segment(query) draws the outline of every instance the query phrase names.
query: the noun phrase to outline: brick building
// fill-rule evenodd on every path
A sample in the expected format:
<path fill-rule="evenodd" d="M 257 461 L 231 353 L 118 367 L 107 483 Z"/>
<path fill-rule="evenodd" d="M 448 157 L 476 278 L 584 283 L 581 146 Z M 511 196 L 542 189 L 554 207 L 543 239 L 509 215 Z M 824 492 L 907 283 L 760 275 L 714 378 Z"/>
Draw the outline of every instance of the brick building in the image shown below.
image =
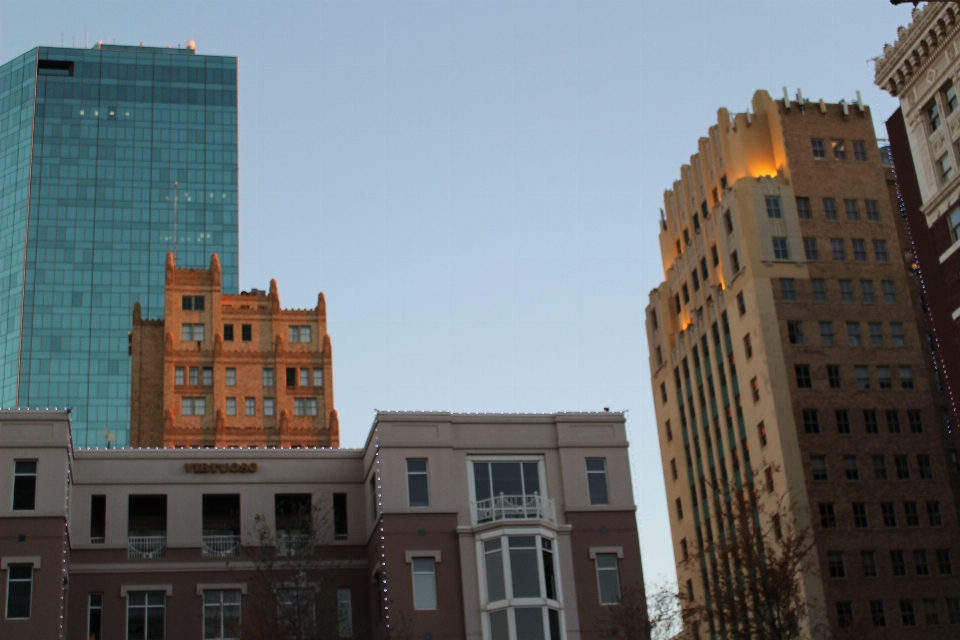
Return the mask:
<path fill-rule="evenodd" d="M 813 532 L 815 568 L 803 576 L 807 634 L 824 628 L 831 637 L 921 627 L 928 638 L 954 637 L 960 620 L 960 583 L 950 561 L 960 557 L 952 464 L 934 373 L 911 293 L 917 288 L 899 237 L 897 204 L 890 198 L 892 175 L 877 146 L 869 109 L 858 102 L 831 104 L 772 98 L 761 90 L 752 99 L 752 113 L 731 114 L 724 108 L 666 198 L 659 231 L 665 281 L 651 292 L 647 320 L 651 375 L 679 583 L 697 601 L 705 603 L 715 565 L 686 565 L 683 560 L 729 529 L 726 503 L 714 487 L 755 477 L 768 518 L 784 498 L 794 525 Z M 779 523 L 761 522 L 765 535 L 776 536 Z"/>
<path fill-rule="evenodd" d="M 134 308 L 130 347 L 132 361 L 131 416 L 131 447 L 275 447 L 339 446 L 339 429 L 333 399 L 331 342 L 326 330 L 325 298 L 321 292 L 314 310 L 282 310 L 275 280 L 271 281 L 269 293 L 256 290 L 235 295 L 221 294 L 221 268 L 216 254 L 212 255 L 209 269 L 177 269 L 171 253 L 166 261 L 164 319 L 156 320 L 142 319 L 139 303 Z"/>
<path fill-rule="evenodd" d="M 960 111 L 956 87 L 960 84 L 960 67 L 956 64 L 960 51 L 960 8 L 954 3 L 929 3 L 923 8 L 914 10 L 912 24 L 898 31 L 898 41 L 884 47 L 882 56 L 875 60 L 875 83 L 899 99 L 901 106 L 886 123 L 905 223 L 915 255 L 925 312 L 929 319 L 929 341 L 934 352 L 951 425 L 960 425 L 960 317 L 960 208 Z M 954 450 L 960 445 L 960 432 L 953 428 L 955 439 Z"/>
<path fill-rule="evenodd" d="M 73 449 L 68 411 L 4 410 L 0 412 L 0 600 L 7 614 L 0 617 L 0 637 L 78 640 L 287 637 L 294 620 L 313 636 L 383 640 L 389 637 L 482 640 L 601 640 L 612 623 L 610 611 L 632 587 L 642 608 L 643 577 L 623 413 L 457 414 L 442 412 L 379 412 L 362 449 Z M 307 523 L 289 519 L 291 504 L 306 505 Z M 302 580 L 303 598 L 290 595 L 297 580 Z M 289 615 L 292 601 L 307 604 Z M 272 533 L 268 539 L 257 534 L 263 526 Z"/>

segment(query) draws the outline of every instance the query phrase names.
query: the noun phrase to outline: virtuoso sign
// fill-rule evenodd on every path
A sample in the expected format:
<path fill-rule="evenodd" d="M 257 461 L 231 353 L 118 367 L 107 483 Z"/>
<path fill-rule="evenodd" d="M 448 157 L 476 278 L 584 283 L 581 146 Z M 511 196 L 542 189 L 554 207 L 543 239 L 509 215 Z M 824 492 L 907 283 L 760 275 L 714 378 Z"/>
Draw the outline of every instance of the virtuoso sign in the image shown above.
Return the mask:
<path fill-rule="evenodd" d="M 184 463 L 185 472 L 192 473 L 199 473 L 203 474 L 210 473 L 255 473 L 258 469 L 258 464 L 254 462 L 248 463 L 229 462 L 227 463 Z"/>

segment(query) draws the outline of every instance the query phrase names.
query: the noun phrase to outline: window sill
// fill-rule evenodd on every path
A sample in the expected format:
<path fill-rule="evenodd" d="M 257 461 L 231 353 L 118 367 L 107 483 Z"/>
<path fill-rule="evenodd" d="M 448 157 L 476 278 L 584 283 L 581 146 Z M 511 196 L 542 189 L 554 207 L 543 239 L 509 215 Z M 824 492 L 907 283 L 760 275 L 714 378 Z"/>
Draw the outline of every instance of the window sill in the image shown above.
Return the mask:
<path fill-rule="evenodd" d="M 939 263 L 942 264 L 955 253 L 960 249 L 960 239 L 958 239 L 944 252 L 939 256 Z"/>

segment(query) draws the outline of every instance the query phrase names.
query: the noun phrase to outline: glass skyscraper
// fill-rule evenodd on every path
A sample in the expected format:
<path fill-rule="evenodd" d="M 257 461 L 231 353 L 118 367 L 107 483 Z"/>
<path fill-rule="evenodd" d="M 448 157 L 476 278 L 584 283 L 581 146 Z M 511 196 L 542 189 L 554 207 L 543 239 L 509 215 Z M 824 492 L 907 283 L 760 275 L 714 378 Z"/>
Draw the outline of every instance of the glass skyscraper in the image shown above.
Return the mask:
<path fill-rule="evenodd" d="M 144 318 L 162 318 L 165 256 L 175 250 L 178 267 L 207 267 L 212 252 L 220 254 L 224 293 L 238 292 L 237 62 L 235 57 L 200 56 L 192 49 L 99 45 L 91 49 L 38 47 L 0 67 L 0 395 L 0 407 L 72 407 L 75 446 L 105 446 L 109 432 L 119 447 L 128 444 L 130 384 L 127 344 L 134 302 L 140 301 Z"/>

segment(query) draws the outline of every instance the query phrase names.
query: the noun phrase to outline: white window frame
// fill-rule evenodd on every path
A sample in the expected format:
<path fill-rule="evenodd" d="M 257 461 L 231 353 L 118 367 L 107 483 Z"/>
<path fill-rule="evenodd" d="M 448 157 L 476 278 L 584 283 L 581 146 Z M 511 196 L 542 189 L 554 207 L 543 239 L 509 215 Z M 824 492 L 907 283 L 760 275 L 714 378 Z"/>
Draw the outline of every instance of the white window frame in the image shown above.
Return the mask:
<path fill-rule="evenodd" d="M 225 386 L 236 386 L 236 368 L 230 367 L 225 368 Z"/>
<path fill-rule="evenodd" d="M 337 588 L 337 595 L 338 637 L 343 638 L 351 638 L 354 636 L 352 618 L 352 593 L 350 588 Z"/>
<path fill-rule="evenodd" d="M 164 601 L 162 606 L 164 614 L 164 638 L 167 637 L 168 626 L 166 622 L 166 600 L 171 594 L 172 589 L 163 590 L 162 586 L 157 588 L 145 587 L 138 589 L 133 588 L 126 590 L 121 586 L 121 596 L 126 600 L 126 604 L 124 613 L 125 619 L 125 638 L 129 638 L 129 628 L 130 608 L 129 595 L 143 592 L 145 598 L 143 607 L 146 615 L 151 607 L 149 604 L 149 593 L 164 593 Z M 159 608 L 157 605 L 153 605 L 154 608 Z M 136 606 L 140 609 L 140 604 Z"/>
<path fill-rule="evenodd" d="M 411 571 L 411 580 L 414 608 L 414 610 L 438 610 L 438 597 L 436 577 L 436 559 L 432 555 L 428 556 L 423 556 L 413 555 L 409 560 Z M 429 598 L 432 595 L 432 606 L 418 606 L 418 601 L 417 576 L 428 576 L 432 577 L 432 594 L 427 593 L 419 594 L 425 598 Z M 424 571 L 425 563 L 429 563 L 430 571 Z M 428 601 L 419 604 L 430 605 Z M 421 568 L 422 569 L 418 570 L 418 560 Z"/>
<path fill-rule="evenodd" d="M 182 323 L 182 341 L 203 341 L 205 338 L 205 325 L 201 323 Z"/>
<path fill-rule="evenodd" d="M 622 547 L 598 547 L 589 549 L 589 554 L 595 565 L 595 571 L 597 580 L 598 594 L 598 601 L 601 606 L 612 606 L 619 605 L 623 597 L 619 562 L 623 557 Z M 604 602 L 601 584 L 601 571 L 611 571 L 610 568 L 600 568 L 600 561 L 598 555 L 607 558 L 612 556 L 615 561 L 615 566 L 612 571 L 616 571 L 618 598 L 615 602 Z"/>
<path fill-rule="evenodd" d="M 478 571 L 482 632 L 484 640 L 488 640 L 493 636 L 490 624 L 490 614 L 497 611 L 506 610 L 510 636 L 511 640 L 522 640 L 517 637 L 515 618 L 510 610 L 527 607 L 539 607 L 543 613 L 545 637 L 549 634 L 549 618 L 548 609 L 554 609 L 558 611 L 560 623 L 560 638 L 566 638 L 563 598 L 563 587 L 560 571 L 560 553 L 557 534 L 553 530 L 540 526 L 530 527 L 513 526 L 509 527 L 499 527 L 485 531 L 475 536 L 475 543 Z M 509 545 L 507 538 L 517 536 L 535 536 L 537 541 L 537 559 L 541 598 L 512 598 L 512 579 L 509 554 Z M 496 601 L 493 607 L 488 600 L 486 567 L 484 542 L 498 538 L 502 539 L 502 554 L 504 585 L 506 596 L 505 600 Z M 557 600 L 547 600 L 543 564 L 543 551 L 541 538 L 551 539 L 554 564 L 554 577 Z M 481 462 L 491 461 L 487 459 L 480 459 Z"/>
<path fill-rule="evenodd" d="M 102 638 L 103 622 L 103 593 L 97 592 L 97 593 L 88 593 L 88 606 L 87 629 L 87 637 L 92 637 L 93 631 L 91 628 L 92 624 L 92 614 L 94 610 L 98 610 L 100 613 L 100 633 Z M 100 598 L 100 604 L 96 606 L 92 603 L 95 596 Z"/>
<path fill-rule="evenodd" d="M 268 417 L 275 415 L 275 399 L 271 397 L 263 397 L 263 415 Z"/>
<path fill-rule="evenodd" d="M 8 620 L 28 620 L 32 618 L 33 611 L 32 602 L 34 591 L 34 573 L 38 567 L 35 563 L 28 561 L 15 562 L 18 559 L 11 558 L 9 562 L 4 563 L 3 570 L 7 571 L 6 590 L 6 596 L 4 604 L 4 618 Z M 28 607 L 28 615 L 24 617 L 17 617 L 13 618 L 9 617 L 9 613 L 11 589 L 11 582 L 21 583 L 25 582 L 29 584 L 30 592 Z M 29 579 L 11 579 L 11 566 L 30 566 L 30 575 Z"/>
<path fill-rule="evenodd" d="M 475 501 L 476 497 L 475 475 L 473 467 L 474 463 L 525 462 L 537 462 L 540 490 L 539 496 L 544 499 L 549 499 L 549 493 L 547 489 L 545 469 L 545 459 L 543 455 L 506 455 L 504 456 L 478 455 L 468 457 L 468 484 L 470 500 Z"/>
<path fill-rule="evenodd" d="M 310 343 L 312 338 L 311 325 L 289 325 L 289 343 Z"/>
<path fill-rule="evenodd" d="M 224 607 L 223 594 L 228 591 L 235 591 L 241 596 L 236 605 L 240 619 L 242 628 L 242 596 L 245 590 L 238 586 L 218 585 L 213 586 L 205 586 L 203 590 L 197 589 L 201 592 L 203 613 L 203 633 L 206 634 L 205 620 L 207 607 L 218 608 L 220 613 L 220 631 L 223 632 L 223 623 L 224 619 L 223 612 Z M 215 592 L 218 593 L 220 601 L 218 604 L 208 604 L 206 601 L 206 594 Z M 232 637 L 217 635 L 212 640 L 239 640 L 240 636 Z M 225 606 L 234 607 L 233 603 Z"/>
<path fill-rule="evenodd" d="M 227 397 L 225 405 L 225 411 L 227 416 L 237 416 L 237 410 L 236 397 Z"/>

